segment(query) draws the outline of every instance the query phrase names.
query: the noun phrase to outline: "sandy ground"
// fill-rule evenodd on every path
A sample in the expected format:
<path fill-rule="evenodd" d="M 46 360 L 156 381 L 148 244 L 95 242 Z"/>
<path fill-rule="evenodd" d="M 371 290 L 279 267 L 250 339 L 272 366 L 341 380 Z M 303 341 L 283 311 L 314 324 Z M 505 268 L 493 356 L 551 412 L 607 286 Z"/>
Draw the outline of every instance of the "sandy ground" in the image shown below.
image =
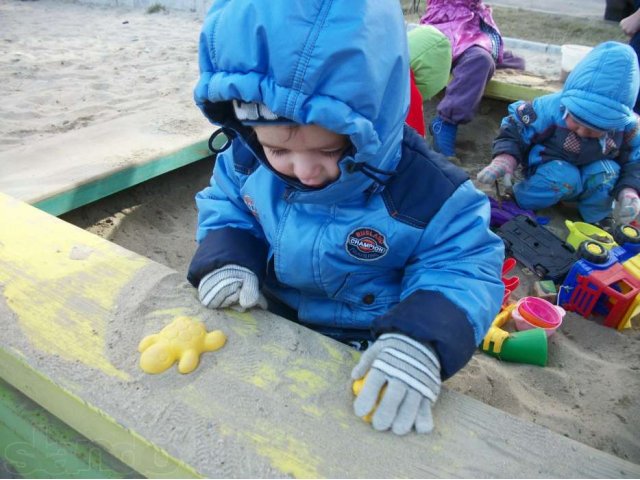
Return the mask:
<path fill-rule="evenodd" d="M 17 146 L 35 144 L 40 139 L 73 129 L 80 129 L 126 113 L 148 111 L 152 122 L 155 102 L 169 102 L 189 116 L 192 112 L 191 90 L 197 75 L 196 49 L 200 20 L 188 12 L 161 12 L 156 14 L 120 9 L 108 9 L 52 0 L 24 1 L 0 0 L 0 96 L 0 149 L 7 150 Z M 550 339 L 548 367 L 502 363 L 480 352 L 446 386 L 576 440 L 640 464 L 640 325 L 621 333 L 570 313 L 559 331 Z M 62 216 L 68 221 L 184 273 L 196 246 L 194 239 L 196 213 L 192 196 L 207 184 L 212 166 L 211 161 L 203 161 Z M 489 159 L 489 146 L 507 106 L 502 102 L 485 101 L 473 123 L 460 129 L 459 149 L 460 165 L 473 176 Z M 562 215 L 575 219 L 575 212 L 542 212 L 552 216 L 555 233 L 563 236 Z M 524 296 L 535 277 L 520 268 L 522 284 L 515 296 Z M 433 112 L 434 102 L 427 103 L 427 115 Z"/>
<path fill-rule="evenodd" d="M 0 0 L 0 67 L 2 82 L 0 90 L 3 100 L 0 104 L 0 149 L 4 150 L 38 141 L 46 137 L 104 122 L 129 113 L 153 109 L 159 102 L 190 111 L 193 103 L 190 91 L 197 74 L 197 43 L 201 21 L 196 14 L 185 12 L 147 14 L 144 10 L 108 9 L 77 4 L 66 1 L 22 1 Z M 175 129 L 191 127 L 177 124 L 166 127 Z"/>

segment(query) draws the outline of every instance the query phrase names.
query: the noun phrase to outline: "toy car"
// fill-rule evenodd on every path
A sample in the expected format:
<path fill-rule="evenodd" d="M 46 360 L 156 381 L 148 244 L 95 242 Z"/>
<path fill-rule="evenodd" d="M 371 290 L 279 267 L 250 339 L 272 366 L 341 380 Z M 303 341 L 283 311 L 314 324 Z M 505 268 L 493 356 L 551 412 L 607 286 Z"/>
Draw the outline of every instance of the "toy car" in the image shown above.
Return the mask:
<path fill-rule="evenodd" d="M 539 278 L 552 280 L 556 283 L 561 283 L 567 273 L 579 258 L 573 247 L 526 215 L 518 215 L 501 226 L 496 232 L 503 240 L 507 256 L 513 256 L 525 266 L 535 273 Z"/>

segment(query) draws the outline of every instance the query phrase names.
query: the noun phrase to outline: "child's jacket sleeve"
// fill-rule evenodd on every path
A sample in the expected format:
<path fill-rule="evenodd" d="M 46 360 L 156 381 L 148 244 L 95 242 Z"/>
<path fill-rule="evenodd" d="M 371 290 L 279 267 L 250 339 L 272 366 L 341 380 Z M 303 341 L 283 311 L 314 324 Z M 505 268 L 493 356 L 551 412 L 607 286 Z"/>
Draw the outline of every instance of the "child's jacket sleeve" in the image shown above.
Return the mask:
<path fill-rule="evenodd" d="M 559 99 L 555 98 L 558 94 L 554 94 L 536 98 L 531 102 L 519 100 L 509 105 L 508 109 L 509 115 L 503 118 L 498 135 L 493 143 L 492 157 L 505 153 L 513 156 L 521 164 L 526 164 L 528 152 L 532 144 L 542 142 L 551 134 L 560 114 L 554 107 Z"/>
<path fill-rule="evenodd" d="M 196 194 L 196 202 L 198 209 L 198 228 L 196 237 L 199 246 L 191 262 L 187 277 L 190 283 L 196 287 L 204 276 L 216 269 L 229 264 L 236 264 L 250 269 L 256 274 L 262 284 L 266 270 L 268 246 L 261 227 L 242 198 L 240 187 L 243 176 L 247 175 L 258 166 L 248 151 L 234 141 L 234 147 L 218 155 L 210 187 Z M 236 169 L 232 158 L 235 153 Z M 241 161 L 244 155 L 246 162 Z"/>

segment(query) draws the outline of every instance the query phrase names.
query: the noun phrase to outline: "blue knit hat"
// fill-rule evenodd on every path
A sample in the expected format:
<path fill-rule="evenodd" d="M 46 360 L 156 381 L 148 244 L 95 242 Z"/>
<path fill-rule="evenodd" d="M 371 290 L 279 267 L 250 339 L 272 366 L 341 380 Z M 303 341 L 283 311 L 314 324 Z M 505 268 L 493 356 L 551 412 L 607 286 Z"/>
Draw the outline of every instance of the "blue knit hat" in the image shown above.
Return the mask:
<path fill-rule="evenodd" d="M 584 124 L 598 130 L 621 130 L 634 119 L 633 109 L 640 84 L 640 74 L 636 54 L 630 46 L 617 42 L 609 41 L 596 46 L 575 68 L 566 80 L 561 96 L 561 102 L 575 118 Z"/>

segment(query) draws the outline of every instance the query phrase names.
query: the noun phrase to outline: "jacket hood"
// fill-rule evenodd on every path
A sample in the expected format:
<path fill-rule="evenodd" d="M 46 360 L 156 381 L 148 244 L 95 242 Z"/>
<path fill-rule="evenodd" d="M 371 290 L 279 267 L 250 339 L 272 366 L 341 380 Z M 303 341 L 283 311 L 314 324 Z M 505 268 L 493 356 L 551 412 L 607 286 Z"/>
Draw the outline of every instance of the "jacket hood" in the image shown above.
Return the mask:
<path fill-rule="evenodd" d="M 612 41 L 603 43 L 595 47 L 575 68 L 569 75 L 565 83 L 561 96 L 561 103 L 580 120 L 600 130 L 620 130 L 633 119 L 633 107 L 635 103 L 640 83 L 638 64 L 634 50 L 630 46 L 617 42 Z"/>
<path fill-rule="evenodd" d="M 399 2 L 372 0 L 346 1 L 320 0 L 216 0 L 207 15 L 200 38 L 199 53 L 200 77 L 194 91 L 195 101 L 210 121 L 246 137 L 228 105 L 233 99 L 264 104 L 277 115 L 301 124 L 316 124 L 338 133 L 348 135 L 354 148 L 340 162 L 341 174 L 338 180 L 321 189 L 308 189 L 279 175 L 294 188 L 293 196 L 304 202 L 336 201 L 364 191 L 377 183 L 355 166 L 365 165 L 387 171 L 393 170 L 399 161 L 403 127 L 409 104 L 409 65 L 406 32 Z M 270 169 L 262 155 L 256 155 Z"/>

